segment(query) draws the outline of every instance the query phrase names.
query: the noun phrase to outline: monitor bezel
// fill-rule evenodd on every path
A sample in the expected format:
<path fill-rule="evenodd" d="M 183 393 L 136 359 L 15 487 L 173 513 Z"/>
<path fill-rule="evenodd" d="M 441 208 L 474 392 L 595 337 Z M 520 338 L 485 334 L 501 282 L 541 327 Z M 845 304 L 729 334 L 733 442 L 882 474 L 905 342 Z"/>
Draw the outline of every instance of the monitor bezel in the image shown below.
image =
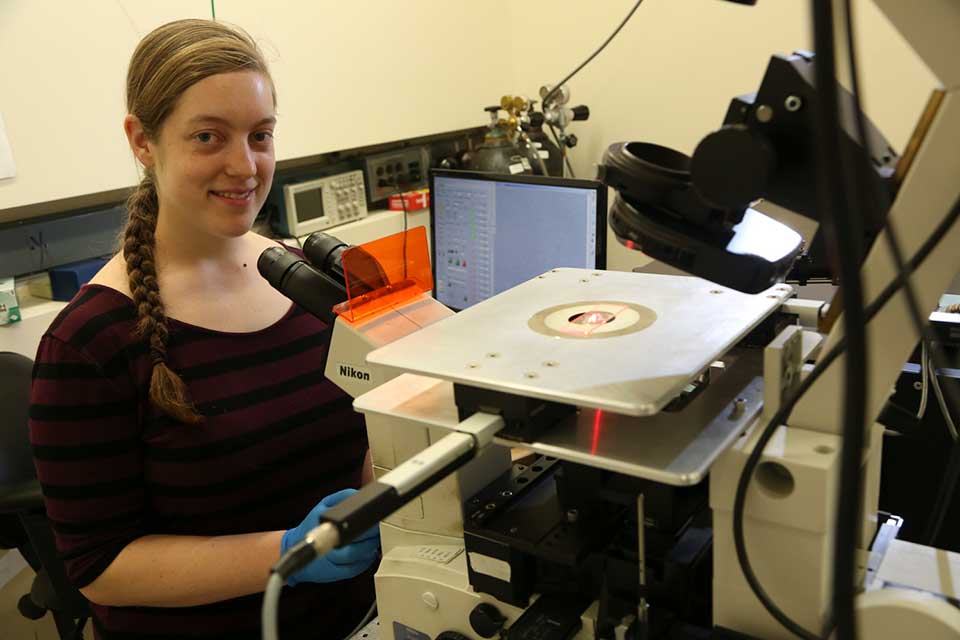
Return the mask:
<path fill-rule="evenodd" d="M 595 264 L 594 269 L 605 270 L 607 262 L 607 186 L 601 182 L 594 180 L 524 174 L 504 174 L 476 171 L 430 168 L 429 173 L 430 207 L 429 211 L 431 272 L 434 282 L 433 297 L 437 299 L 436 282 L 436 229 L 435 218 L 436 214 L 435 179 L 441 177 L 482 180 L 483 181 L 592 189 L 596 192 L 597 216 Z M 461 311 L 461 308 L 448 307 L 455 311 Z"/>

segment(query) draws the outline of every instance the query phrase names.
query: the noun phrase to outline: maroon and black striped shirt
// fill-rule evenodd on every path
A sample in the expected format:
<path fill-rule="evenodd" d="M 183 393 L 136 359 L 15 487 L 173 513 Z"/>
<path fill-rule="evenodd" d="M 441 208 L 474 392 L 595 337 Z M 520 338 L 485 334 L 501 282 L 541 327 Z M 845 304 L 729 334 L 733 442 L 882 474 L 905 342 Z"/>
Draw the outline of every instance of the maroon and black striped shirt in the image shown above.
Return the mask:
<path fill-rule="evenodd" d="M 30 429 L 36 465 L 50 519 L 71 580 L 80 588 L 96 579 L 128 543 L 145 534 L 217 536 L 293 528 L 322 497 L 345 487 L 359 487 L 367 442 L 362 416 L 352 411 L 352 399 L 324 378 L 321 366 L 328 344 L 326 325 L 294 304 L 278 322 L 258 332 L 230 333 L 211 330 L 170 319 L 168 362 L 184 379 L 205 422 L 198 425 L 181 424 L 155 410 L 147 400 L 151 364 L 145 343 L 131 336 L 137 319 L 132 301 L 113 288 L 87 284 L 53 322 L 41 341 L 34 369 Z M 110 607 L 93 605 L 95 632 L 103 639 L 259 638 L 261 594 L 208 605 L 184 608 Z M 371 571 L 353 580 L 331 584 L 303 584 L 283 590 L 280 613 L 287 637 L 342 638 L 359 620 L 374 598 Z"/>

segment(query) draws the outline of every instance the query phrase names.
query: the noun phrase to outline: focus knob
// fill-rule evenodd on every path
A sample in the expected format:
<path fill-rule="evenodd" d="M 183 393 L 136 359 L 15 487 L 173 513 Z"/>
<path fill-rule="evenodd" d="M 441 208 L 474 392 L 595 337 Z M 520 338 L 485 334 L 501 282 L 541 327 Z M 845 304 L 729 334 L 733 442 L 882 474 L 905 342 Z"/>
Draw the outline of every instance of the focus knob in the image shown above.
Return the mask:
<path fill-rule="evenodd" d="M 470 623 L 474 631 L 483 638 L 491 638 L 497 635 L 504 625 L 506 619 L 493 604 L 486 603 L 481 603 L 474 608 L 471 612 L 469 618 Z"/>

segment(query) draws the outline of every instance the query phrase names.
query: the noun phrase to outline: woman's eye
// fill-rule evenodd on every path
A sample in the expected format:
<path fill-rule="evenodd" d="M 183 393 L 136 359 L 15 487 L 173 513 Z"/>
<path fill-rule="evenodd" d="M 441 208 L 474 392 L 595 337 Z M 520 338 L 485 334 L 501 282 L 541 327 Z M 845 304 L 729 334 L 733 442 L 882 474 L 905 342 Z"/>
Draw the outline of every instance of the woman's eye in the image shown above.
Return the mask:
<path fill-rule="evenodd" d="M 213 142 L 215 139 L 215 135 L 211 132 L 201 132 L 195 135 L 195 139 L 200 142 L 206 144 Z"/>

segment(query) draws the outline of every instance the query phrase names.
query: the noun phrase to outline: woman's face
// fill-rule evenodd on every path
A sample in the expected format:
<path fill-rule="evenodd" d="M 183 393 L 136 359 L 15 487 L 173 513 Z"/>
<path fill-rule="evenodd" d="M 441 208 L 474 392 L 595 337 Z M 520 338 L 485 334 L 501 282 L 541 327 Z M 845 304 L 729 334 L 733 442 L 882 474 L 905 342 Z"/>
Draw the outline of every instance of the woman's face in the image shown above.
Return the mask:
<path fill-rule="evenodd" d="M 161 216 L 167 216 L 164 226 L 188 233 L 202 233 L 224 238 L 241 236 L 249 230 L 271 187 L 275 164 L 273 133 L 276 121 L 272 85 L 265 76 L 257 72 L 244 71 L 211 76 L 192 85 L 181 97 L 163 124 L 155 142 L 153 156 Z"/>

